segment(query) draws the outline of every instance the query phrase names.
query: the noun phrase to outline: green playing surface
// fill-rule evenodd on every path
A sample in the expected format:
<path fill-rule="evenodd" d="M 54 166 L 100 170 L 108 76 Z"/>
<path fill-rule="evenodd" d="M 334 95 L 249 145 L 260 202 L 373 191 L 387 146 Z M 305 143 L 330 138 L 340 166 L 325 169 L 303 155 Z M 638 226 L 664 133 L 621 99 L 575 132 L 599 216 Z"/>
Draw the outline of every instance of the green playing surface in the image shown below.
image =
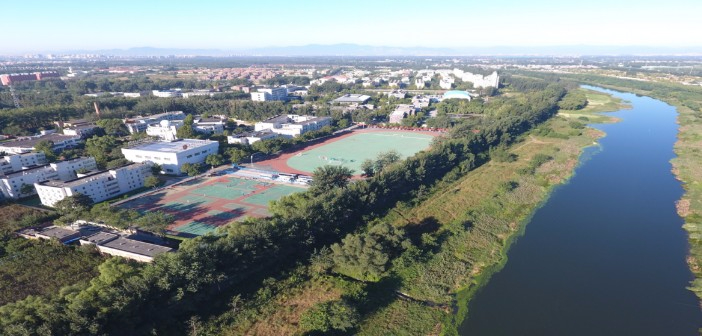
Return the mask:
<path fill-rule="evenodd" d="M 287 160 L 287 165 L 294 169 L 311 173 L 315 168 L 326 165 L 342 165 L 354 170 L 355 174 L 361 174 L 360 165 L 364 160 L 376 158 L 379 153 L 394 150 L 401 154 L 403 159 L 412 156 L 418 152 L 429 147 L 433 136 L 418 133 L 386 131 L 388 132 L 378 132 L 360 133 L 304 152 L 300 155 L 293 156 Z"/>

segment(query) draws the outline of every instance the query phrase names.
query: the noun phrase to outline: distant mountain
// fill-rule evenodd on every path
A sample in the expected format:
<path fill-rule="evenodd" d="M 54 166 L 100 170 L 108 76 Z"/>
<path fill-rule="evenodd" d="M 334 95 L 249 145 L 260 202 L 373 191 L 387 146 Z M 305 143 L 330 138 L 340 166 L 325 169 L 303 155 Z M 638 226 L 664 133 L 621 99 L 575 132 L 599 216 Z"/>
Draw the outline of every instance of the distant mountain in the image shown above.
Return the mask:
<path fill-rule="evenodd" d="M 559 46 L 536 46 L 532 47 L 518 46 L 468 47 L 444 48 L 375 46 L 352 44 L 333 44 L 329 45 L 315 44 L 300 46 L 271 47 L 247 49 L 187 49 L 143 47 L 124 49 L 92 50 L 76 50 L 46 53 L 71 54 L 98 54 L 120 56 L 158 56 L 181 55 L 206 56 L 396 56 L 543 56 L 568 56 L 601 55 L 613 56 L 626 55 L 702 55 L 702 46 L 692 47 L 662 47 L 640 46 L 597 46 L 581 45 Z"/>
<path fill-rule="evenodd" d="M 303 46 L 272 47 L 252 49 L 243 51 L 244 53 L 252 55 L 271 56 L 420 56 L 443 55 L 456 55 L 460 54 L 456 50 L 448 48 L 408 47 L 371 46 L 367 45 L 347 44 L 336 44 L 330 45 L 312 44 Z"/>

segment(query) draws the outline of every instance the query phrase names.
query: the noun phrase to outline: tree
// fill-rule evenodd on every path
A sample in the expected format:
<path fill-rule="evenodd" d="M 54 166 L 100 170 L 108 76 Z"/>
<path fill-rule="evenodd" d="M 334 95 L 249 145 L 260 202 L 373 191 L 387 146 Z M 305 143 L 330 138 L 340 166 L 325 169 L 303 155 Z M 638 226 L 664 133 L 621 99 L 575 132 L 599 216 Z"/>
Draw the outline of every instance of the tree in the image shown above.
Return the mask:
<path fill-rule="evenodd" d="M 374 174 L 374 168 L 375 166 L 373 161 L 369 159 L 367 159 L 362 162 L 360 167 L 363 172 L 363 176 L 364 175 L 368 177 L 372 177 Z"/>
<path fill-rule="evenodd" d="M 388 166 L 394 163 L 399 161 L 401 157 L 399 153 L 395 150 L 389 150 L 389 151 L 378 153 L 375 163 L 374 171 L 376 174 L 381 172 Z"/>
<path fill-rule="evenodd" d="M 193 127 L 194 122 L 194 118 L 192 114 L 188 114 L 183 121 L 183 125 L 176 131 L 176 136 L 181 139 L 186 139 L 193 138 L 197 137 Z"/>
<path fill-rule="evenodd" d="M 34 185 L 24 183 L 20 188 L 20 194 L 23 195 L 28 195 L 33 194 L 35 193 L 35 189 Z"/>
<path fill-rule="evenodd" d="M 140 227 L 158 234 L 161 235 L 165 234 L 165 231 L 168 225 L 172 223 L 175 219 L 173 215 L 165 213 L 161 211 L 157 211 L 153 212 L 148 212 L 138 219 L 136 220 L 136 224 Z"/>
<path fill-rule="evenodd" d="M 313 180 L 311 187 L 316 190 L 324 192 L 336 188 L 345 188 L 349 180 L 352 176 L 353 171 L 349 167 L 326 165 L 316 168 L 313 172 Z"/>
<path fill-rule="evenodd" d="M 117 136 L 124 136 L 130 134 L 127 128 L 124 124 L 121 119 L 113 118 L 108 119 L 102 119 L 95 122 L 99 127 L 103 129 L 106 135 Z"/>
<path fill-rule="evenodd" d="M 57 155 L 53 149 L 54 144 L 53 141 L 47 140 L 42 140 L 37 143 L 34 148 L 36 151 L 44 153 L 48 162 L 53 162 L 57 159 Z"/>
<path fill-rule="evenodd" d="M 250 155 L 251 154 L 247 151 L 243 149 L 237 148 L 230 148 L 226 150 L 225 155 L 227 155 L 228 156 L 231 163 L 237 164 L 241 162 L 246 160 Z"/>
<path fill-rule="evenodd" d="M 404 231 L 395 227 L 385 223 L 374 225 L 367 233 L 354 234 L 350 234 L 345 237 L 340 244 L 335 244 L 331 246 L 333 253 L 333 257 L 336 267 L 336 271 L 359 280 L 366 281 L 378 281 L 386 271 L 390 261 L 393 257 L 399 253 L 399 248 L 408 246 L 409 242 L 404 239 L 405 234 Z"/>
<path fill-rule="evenodd" d="M 91 156 L 95 158 L 97 164 L 102 167 L 106 167 L 108 162 L 121 156 L 121 152 L 119 151 L 118 140 L 113 136 L 107 135 L 102 137 L 94 136 L 86 141 L 85 148 L 86 152 Z M 113 152 L 116 148 L 118 153 Z"/>
<path fill-rule="evenodd" d="M 301 315 L 299 325 L 307 332 L 328 333 L 334 331 L 347 331 L 354 327 L 358 321 L 359 315 L 356 309 L 343 300 L 336 300 L 317 304 Z"/>
<path fill-rule="evenodd" d="M 150 168 L 151 172 L 153 175 L 157 175 L 161 174 L 162 170 L 162 166 L 160 164 L 154 163 Z"/>
<path fill-rule="evenodd" d="M 150 188 L 156 187 L 161 185 L 161 181 L 158 177 L 154 176 L 149 176 L 145 178 L 144 182 L 144 186 Z"/>
<path fill-rule="evenodd" d="M 192 164 L 188 163 L 184 163 L 181 167 L 181 172 L 184 173 L 188 174 L 190 176 L 195 176 L 199 174 L 202 170 L 202 165 L 198 163 Z"/>
<path fill-rule="evenodd" d="M 69 196 L 68 196 L 54 204 L 54 208 L 61 216 L 61 222 L 66 223 L 71 223 L 78 219 L 89 210 L 93 202 L 91 198 L 86 195 L 79 193 Z"/>
<path fill-rule="evenodd" d="M 206 157 L 205 162 L 206 164 L 210 165 L 213 169 L 217 166 L 223 165 L 224 161 L 223 156 L 219 154 L 211 154 Z"/>

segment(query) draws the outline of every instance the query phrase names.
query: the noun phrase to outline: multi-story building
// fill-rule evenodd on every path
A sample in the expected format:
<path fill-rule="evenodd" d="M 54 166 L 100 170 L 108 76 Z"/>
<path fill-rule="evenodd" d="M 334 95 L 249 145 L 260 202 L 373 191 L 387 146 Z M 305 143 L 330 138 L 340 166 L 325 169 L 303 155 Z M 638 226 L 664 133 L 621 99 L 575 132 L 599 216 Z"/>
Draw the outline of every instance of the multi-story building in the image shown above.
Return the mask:
<path fill-rule="evenodd" d="M 145 178 L 151 175 L 151 165 L 147 164 L 132 164 L 105 171 L 91 172 L 84 174 L 78 174 L 77 178 L 65 181 L 55 180 L 33 183 L 43 205 L 52 206 L 57 202 L 69 196 L 75 195 L 79 193 L 90 197 L 93 202 L 98 202 L 106 200 L 139 188 L 143 187 Z"/>
<path fill-rule="evenodd" d="M 54 133 L 52 134 L 48 134 L 36 137 L 30 137 L 0 144 L 0 152 L 3 152 L 17 154 L 26 153 L 34 151 L 37 144 L 42 141 L 49 141 L 54 144 L 52 147 L 54 151 L 60 151 L 66 148 L 72 147 L 82 142 L 81 137 L 76 135 L 63 135 Z"/>
<path fill-rule="evenodd" d="M 499 88 L 499 76 L 496 71 L 489 75 L 485 76 L 478 74 L 474 74 L 469 72 L 465 72 L 459 69 L 454 69 L 453 72 L 456 77 L 460 78 L 464 81 L 473 83 L 473 88 L 481 88 L 490 87 Z"/>
<path fill-rule="evenodd" d="M 153 124 L 149 124 L 146 129 L 146 134 L 150 136 L 158 137 L 162 140 L 167 141 L 173 141 L 177 139 L 176 135 L 177 131 L 183 124 L 183 120 L 163 120 L 158 123 Z"/>
<path fill-rule="evenodd" d="M 265 88 L 259 89 L 255 92 L 251 93 L 252 101 L 286 101 L 288 93 L 286 87 L 277 87 L 275 88 Z"/>
<path fill-rule="evenodd" d="M 0 176 L 32 167 L 46 164 L 46 158 L 43 152 L 37 152 L 35 153 L 29 153 L 9 155 L 0 158 Z"/>
<path fill-rule="evenodd" d="M 6 74 L 0 75 L 0 82 L 5 86 L 11 85 L 17 82 L 25 81 L 42 80 L 48 78 L 56 78 L 60 77 L 59 73 L 55 71 L 48 71 L 46 72 L 24 73 Z"/>
<path fill-rule="evenodd" d="M 167 112 L 144 117 L 140 117 L 124 119 L 123 121 L 130 133 L 134 133 L 143 132 L 147 129 L 150 124 L 157 124 L 164 120 L 174 121 L 175 120 L 182 120 L 185 118 L 185 114 L 181 111 L 170 111 L 172 112 Z"/>
<path fill-rule="evenodd" d="M 398 104 L 395 109 L 389 116 L 389 123 L 401 123 L 404 118 L 412 114 L 416 111 L 415 107 L 413 105 L 403 104 Z"/>
<path fill-rule="evenodd" d="M 71 160 L 62 161 L 38 166 L 28 167 L 6 174 L 0 178 L 0 191 L 3 197 L 16 199 L 22 197 L 32 195 L 36 191 L 22 193 L 22 189 L 24 185 L 33 185 L 38 182 L 50 180 L 69 180 L 75 178 L 77 171 L 86 170 L 91 170 L 97 168 L 94 158 L 90 157 L 84 157 Z"/>
<path fill-rule="evenodd" d="M 249 145 L 254 143 L 258 141 L 270 139 L 280 136 L 279 134 L 274 133 L 269 129 L 267 130 L 250 132 L 232 135 L 228 136 L 227 140 L 229 144 L 240 144 Z"/>
<path fill-rule="evenodd" d="M 168 142 L 154 142 L 139 144 L 126 148 L 122 148 L 122 152 L 127 160 L 134 162 L 156 163 L 162 166 L 163 171 L 169 174 L 181 174 L 181 168 L 184 163 L 203 163 L 206 157 L 211 154 L 217 154 L 219 145 L 218 141 L 187 139 Z"/>
<path fill-rule="evenodd" d="M 198 118 L 194 120 L 193 128 L 196 132 L 200 133 L 213 134 L 222 134 L 224 130 L 226 123 L 224 119 L 217 117 L 212 117 L 208 118 Z"/>
<path fill-rule="evenodd" d="M 304 116 L 298 115 L 281 115 L 256 123 L 254 126 L 255 131 L 261 131 L 268 130 L 278 134 L 290 137 L 295 137 L 310 131 L 318 130 L 325 126 L 331 125 L 331 117 L 326 117 Z"/>

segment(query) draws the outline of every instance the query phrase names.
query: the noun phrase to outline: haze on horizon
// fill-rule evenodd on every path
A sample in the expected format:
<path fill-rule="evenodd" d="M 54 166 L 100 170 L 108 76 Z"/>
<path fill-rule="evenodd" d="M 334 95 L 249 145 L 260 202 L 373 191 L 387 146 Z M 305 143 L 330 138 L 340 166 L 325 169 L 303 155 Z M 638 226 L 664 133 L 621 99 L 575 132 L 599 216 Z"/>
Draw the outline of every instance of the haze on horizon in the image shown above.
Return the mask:
<path fill-rule="evenodd" d="M 346 4 L 316 0 L 295 2 L 272 0 L 264 3 L 215 0 L 181 3 L 160 0 L 152 1 L 123 0 L 109 3 L 68 0 L 64 1 L 42 1 L 10 2 L 3 5 L 5 33 L 0 35 L 0 54 L 18 54 L 36 52 L 80 50 L 122 49 L 140 47 L 239 50 L 262 47 L 349 43 L 378 46 L 449 48 L 505 46 L 570 46 L 575 45 L 610 46 L 702 47 L 702 36 L 699 32 L 699 15 L 702 11 L 702 2 L 698 0 L 670 0 L 663 5 L 657 0 L 593 0 L 586 3 L 554 2 L 548 0 L 522 1 L 505 0 L 472 2 L 456 0 L 442 0 L 439 4 L 417 1 L 377 1 L 361 0 Z"/>

